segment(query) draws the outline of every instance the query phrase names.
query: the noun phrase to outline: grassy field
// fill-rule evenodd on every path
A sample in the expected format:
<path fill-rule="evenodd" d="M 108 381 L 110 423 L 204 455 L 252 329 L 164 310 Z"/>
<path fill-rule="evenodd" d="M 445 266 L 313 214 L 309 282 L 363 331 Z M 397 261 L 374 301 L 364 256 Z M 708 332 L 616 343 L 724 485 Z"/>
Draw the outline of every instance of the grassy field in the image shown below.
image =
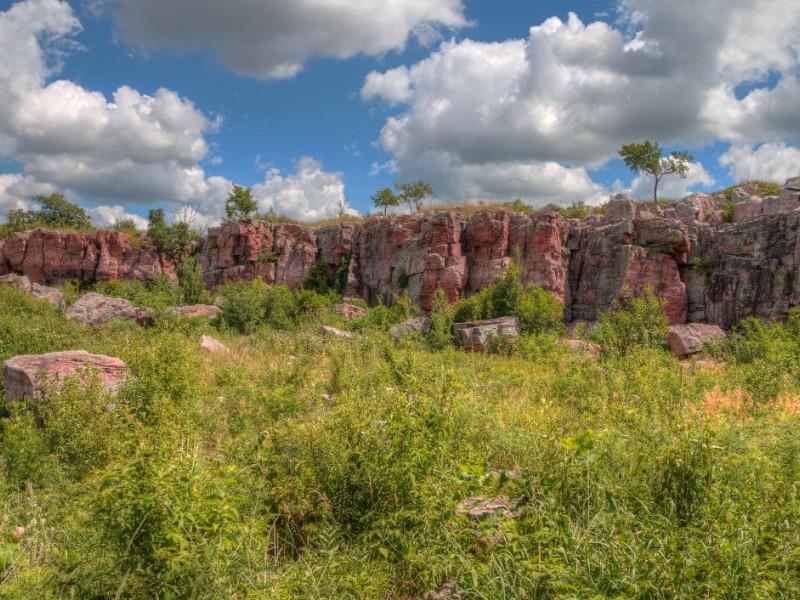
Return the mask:
<path fill-rule="evenodd" d="M 0 361 L 18 354 L 78 349 L 121 357 L 134 375 L 113 403 L 94 385 L 71 385 L 38 406 L 10 404 L 0 421 L 0 598 L 55 598 L 233 598 L 420 598 L 446 584 L 463 598 L 621 599 L 626 598 L 800 598 L 800 429 L 800 321 L 794 313 L 785 325 L 747 322 L 731 340 L 712 349 L 713 361 L 680 363 L 661 346 L 640 303 L 606 316 L 595 338 L 604 350 L 597 361 L 555 343 L 556 330 L 537 330 L 498 354 L 468 354 L 422 336 L 396 344 L 384 330 L 404 315 L 381 306 L 353 325 L 334 312 L 330 298 L 311 294 L 265 298 L 266 291 L 254 285 L 228 291 L 228 298 L 257 298 L 257 315 L 228 315 L 227 326 L 160 315 L 150 330 L 120 322 L 88 331 L 64 319 L 63 314 L 12 289 L 0 286 Z M 474 496 L 506 499 L 517 508 L 473 519 L 458 512 L 461 502 Z M 196 349 L 203 332 L 230 346 L 230 354 L 206 355 Z M 320 323 L 355 329 L 352 339 L 325 338 L 318 333 Z M 46 424 L 36 428 L 34 409 Z"/>

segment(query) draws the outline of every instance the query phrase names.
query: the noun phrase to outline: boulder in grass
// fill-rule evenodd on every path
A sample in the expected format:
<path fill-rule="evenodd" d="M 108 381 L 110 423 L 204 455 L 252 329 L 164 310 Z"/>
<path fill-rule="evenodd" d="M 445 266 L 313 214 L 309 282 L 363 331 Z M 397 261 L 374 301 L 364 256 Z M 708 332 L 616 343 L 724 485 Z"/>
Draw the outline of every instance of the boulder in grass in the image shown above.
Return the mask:
<path fill-rule="evenodd" d="M 343 302 L 336 305 L 336 312 L 349 319 L 357 319 L 365 317 L 367 314 L 367 310 L 361 307 L 344 302 Z"/>
<path fill-rule="evenodd" d="M 122 298 L 107 297 L 93 292 L 85 295 L 69 308 L 66 313 L 66 318 L 74 320 L 85 326 L 96 326 L 104 324 L 116 319 L 122 319 L 134 321 L 142 325 L 148 325 L 152 323 L 152 309 L 134 306 L 129 300 Z"/>
<path fill-rule="evenodd" d="M 75 376 L 80 369 L 87 369 L 93 371 L 99 379 L 105 392 L 113 395 L 127 379 L 128 371 L 124 362 L 120 359 L 103 355 L 95 355 L 82 350 L 75 350 L 36 355 L 20 355 L 3 362 L 4 385 L 6 392 L 6 401 L 20 401 L 27 397 L 35 399 L 42 398 L 48 389 L 56 390 L 63 386 L 65 380 Z"/>
<path fill-rule="evenodd" d="M 339 329 L 334 327 L 328 326 L 321 326 L 320 331 L 323 335 L 328 336 L 340 337 L 344 338 L 348 338 L 352 337 L 352 332 Z"/>
<path fill-rule="evenodd" d="M 213 354 L 226 353 L 230 352 L 229 348 L 217 340 L 210 336 L 202 335 L 200 345 L 199 343 L 199 348 Z"/>
<path fill-rule="evenodd" d="M 470 351 L 481 352 L 486 350 L 490 339 L 494 337 L 513 342 L 519 337 L 521 331 L 519 319 L 515 317 L 502 317 L 493 319 L 474 322 L 457 323 L 453 325 L 453 332 L 458 345 Z"/>
<path fill-rule="evenodd" d="M 491 498 L 487 498 L 478 496 L 475 496 L 464 499 L 459 505 L 456 513 L 462 515 L 474 520 L 480 520 L 487 517 L 501 515 L 505 517 L 517 517 L 515 510 L 521 501 L 518 499 L 510 499 L 506 496 L 500 496 Z"/>
<path fill-rule="evenodd" d="M 389 329 L 389 333 L 395 340 L 399 340 L 407 336 L 417 333 L 426 333 L 430 331 L 431 323 L 431 319 L 428 317 L 421 316 L 423 317 L 410 318 L 396 325 Z"/>
<path fill-rule="evenodd" d="M 0 276 L 0 284 L 13 285 L 27 292 L 37 299 L 47 301 L 53 306 L 58 309 L 64 308 L 65 304 L 63 293 L 56 288 L 51 287 L 31 282 L 28 277 L 11 274 Z"/>
<path fill-rule="evenodd" d="M 717 325 L 697 323 L 690 323 L 690 324 L 670 326 L 667 335 L 667 341 L 671 351 L 679 358 L 685 358 L 700 351 L 703 345 L 710 341 L 727 337 L 726 333 Z"/>
<path fill-rule="evenodd" d="M 186 306 L 170 307 L 167 311 L 177 315 L 191 317 L 205 317 L 209 319 L 214 319 L 223 311 L 218 305 L 195 304 Z"/>

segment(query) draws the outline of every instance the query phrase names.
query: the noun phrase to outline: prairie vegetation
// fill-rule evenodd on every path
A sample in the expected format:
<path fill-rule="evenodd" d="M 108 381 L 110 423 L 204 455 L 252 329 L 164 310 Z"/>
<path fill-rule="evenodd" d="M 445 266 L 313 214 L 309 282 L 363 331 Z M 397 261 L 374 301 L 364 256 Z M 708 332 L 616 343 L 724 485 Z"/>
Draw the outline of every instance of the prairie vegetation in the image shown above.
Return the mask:
<path fill-rule="evenodd" d="M 394 307 L 375 307 L 353 324 L 334 311 L 334 291 L 267 289 L 258 284 L 234 284 L 224 290 L 225 308 L 219 324 L 158 313 L 152 329 L 121 322 L 86 330 L 13 288 L 0 287 L 0 361 L 15 355 L 79 348 L 124 359 L 134 376 L 113 401 L 96 385 L 70 385 L 43 402 L 8 404 L 0 421 L 0 597 L 16 599 L 39 598 L 419 598 L 449 582 L 464 598 L 800 598 L 800 502 L 797 483 L 800 460 L 800 314 L 793 311 L 785 325 L 745 321 L 734 336 L 710 349 L 712 363 L 678 362 L 663 347 L 661 304 L 652 298 L 627 301 L 589 333 L 602 348 L 596 361 L 555 342 L 562 328 L 552 320 L 553 301 L 534 288 L 519 288 L 513 273 L 480 298 L 452 307 L 436 303 L 432 333 L 394 343 L 385 330 L 414 311 L 401 297 Z M 459 311 L 488 316 L 516 310 L 530 324 L 519 342 L 497 354 L 467 354 L 447 344 L 448 326 Z M 159 309 L 183 294 L 160 281 L 152 289 L 115 284 L 102 289 Z M 474 496 L 512 500 L 515 508 L 474 519 L 459 513 L 460 503 Z M 202 355 L 196 345 L 202 332 L 217 337 L 231 349 L 230 354 Z M 320 323 L 357 331 L 351 339 L 321 337 Z"/>

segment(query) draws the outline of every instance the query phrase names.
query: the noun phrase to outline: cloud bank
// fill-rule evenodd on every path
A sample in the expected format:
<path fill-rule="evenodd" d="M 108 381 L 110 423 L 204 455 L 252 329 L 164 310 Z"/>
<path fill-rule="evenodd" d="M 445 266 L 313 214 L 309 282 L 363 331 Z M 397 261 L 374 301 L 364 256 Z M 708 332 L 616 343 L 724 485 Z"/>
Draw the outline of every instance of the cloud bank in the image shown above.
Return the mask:
<path fill-rule="evenodd" d="M 586 199 L 596 191 L 587 171 L 614 158 L 621 144 L 646 138 L 698 146 L 717 140 L 740 144 L 774 143 L 797 144 L 800 137 L 798 72 L 800 68 L 800 5 L 779 0 L 710 0 L 700 3 L 684 0 L 668 3 L 651 0 L 622 1 L 617 26 L 604 22 L 584 23 L 573 13 L 564 21 L 554 17 L 530 29 L 529 39 L 487 43 L 469 40 L 445 42 L 427 58 L 413 65 L 367 74 L 361 92 L 362 99 L 400 108 L 387 118 L 380 135 L 380 146 L 396 161 L 407 179 L 422 177 L 431 182 L 438 195 L 459 200 L 507 199 L 518 193 L 538 204 Z M 695 183 L 706 183 L 710 178 L 701 165 L 695 167 Z M 690 182 L 664 182 L 676 192 Z M 740 154 L 728 153 L 731 161 Z"/>

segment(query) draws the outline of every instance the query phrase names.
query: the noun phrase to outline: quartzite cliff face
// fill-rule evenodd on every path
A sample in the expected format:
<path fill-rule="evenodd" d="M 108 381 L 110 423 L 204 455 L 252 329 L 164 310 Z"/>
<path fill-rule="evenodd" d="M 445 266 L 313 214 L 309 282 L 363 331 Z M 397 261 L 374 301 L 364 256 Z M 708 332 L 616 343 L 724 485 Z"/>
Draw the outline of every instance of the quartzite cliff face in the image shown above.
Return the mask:
<path fill-rule="evenodd" d="M 429 310 L 436 287 L 442 287 L 451 301 L 486 287 L 519 255 L 525 279 L 553 293 L 564 302 L 567 320 L 591 320 L 627 292 L 641 293 L 648 288 L 664 299 L 671 323 L 708 322 L 728 327 L 746 317 L 779 318 L 800 301 L 800 177 L 788 181 L 779 196 L 758 198 L 746 187 L 734 190 L 733 223 L 722 221 L 724 199 L 696 193 L 660 211 L 620 194 L 609 202 L 605 216 L 567 220 L 555 212 L 541 212 L 531 216 L 492 208 L 466 216 L 453 212 L 377 217 L 360 224 L 344 223 L 313 229 L 295 225 L 246 220 L 229 222 L 211 230 L 196 249 L 205 281 L 211 288 L 227 281 L 260 278 L 270 284 L 285 284 L 294 289 L 303 282 L 315 262 L 323 262 L 332 277 L 344 257 L 348 268 L 345 295 L 362 297 L 371 303 L 390 300 L 403 289 L 424 309 Z M 135 248 L 127 234 L 103 231 L 91 235 L 65 234 L 37 229 L 0 241 L 0 274 L 21 273 L 38 283 L 51 284 L 76 279 L 89 283 L 118 278 L 150 279 L 159 272 L 172 276 L 173 267 L 152 248 Z"/>

